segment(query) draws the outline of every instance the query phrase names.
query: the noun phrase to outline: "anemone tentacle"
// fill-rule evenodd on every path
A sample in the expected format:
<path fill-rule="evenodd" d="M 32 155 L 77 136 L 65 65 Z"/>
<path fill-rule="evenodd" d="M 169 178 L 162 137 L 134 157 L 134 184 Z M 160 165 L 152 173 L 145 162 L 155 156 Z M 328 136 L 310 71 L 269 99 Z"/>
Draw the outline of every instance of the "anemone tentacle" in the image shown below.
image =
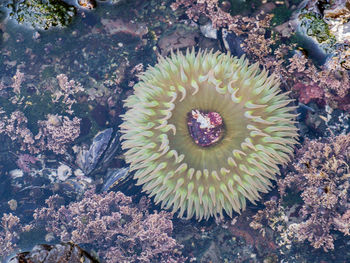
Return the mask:
<path fill-rule="evenodd" d="M 122 144 L 126 161 L 135 172 L 134 176 L 145 191 L 166 209 L 172 208 L 172 212 L 178 211 L 179 217 L 207 219 L 211 216 L 222 216 L 224 211 L 231 216 L 234 211 L 239 213 L 246 205 L 246 199 L 253 203 L 261 198 L 259 192 L 266 193 L 272 186 L 270 180 L 275 180 L 279 170 L 278 166 L 288 162 L 293 151 L 293 147 L 297 142 L 297 129 L 294 125 L 296 116 L 288 94 L 280 91 L 278 78 L 274 75 L 268 76 L 266 69 L 260 70 L 257 63 L 250 65 L 245 57 L 238 58 L 217 52 L 199 50 L 197 55 L 193 49 L 183 54 L 179 52 L 171 53 L 170 57 L 160 59 L 154 67 L 150 67 L 140 77 L 140 82 L 134 86 L 134 94 L 125 100 L 125 105 L 129 110 L 121 117 L 125 121 L 121 124 Z M 215 121 L 221 125 L 214 128 L 210 121 Z M 197 140 L 192 136 L 203 136 Z M 217 135 L 214 141 L 209 141 Z"/>

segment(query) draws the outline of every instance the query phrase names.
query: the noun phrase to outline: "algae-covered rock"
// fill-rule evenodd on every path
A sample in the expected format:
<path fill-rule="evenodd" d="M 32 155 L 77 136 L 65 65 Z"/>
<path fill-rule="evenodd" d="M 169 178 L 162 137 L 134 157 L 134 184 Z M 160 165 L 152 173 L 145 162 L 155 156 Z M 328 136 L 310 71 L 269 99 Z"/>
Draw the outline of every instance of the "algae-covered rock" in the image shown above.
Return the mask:
<path fill-rule="evenodd" d="M 324 11 L 324 17 L 330 27 L 330 31 L 335 37 L 339 43 L 350 42 L 350 0 L 332 0 L 329 5 Z"/>
<path fill-rule="evenodd" d="M 63 27 L 68 25 L 71 21 L 73 17 L 76 13 L 75 7 L 68 4 L 60 0 L 12 0 L 8 7 L 10 8 L 10 16 L 14 19 L 20 24 L 26 24 L 31 26 L 36 29 L 42 30 L 46 30 L 52 27 Z"/>
<path fill-rule="evenodd" d="M 67 243 L 63 243 L 54 245 L 50 244 L 45 244 L 35 245 L 30 252 L 20 252 L 8 262 L 11 263 L 39 263 L 50 262 L 54 263 L 63 262 L 78 263 L 82 262 L 89 263 L 98 263 L 98 261 L 85 251 L 77 245 L 71 242 Z"/>
<path fill-rule="evenodd" d="M 327 68 L 332 69 L 349 70 L 350 68 L 350 19 L 350 0 L 331 0 L 327 1 L 319 0 L 307 0 L 304 2 L 304 6 L 300 11 L 298 17 L 298 21 L 302 34 L 312 38 L 317 47 L 319 47 L 328 57 L 326 64 Z"/>
<path fill-rule="evenodd" d="M 350 41 L 350 0 L 333 0 L 329 1 L 315 0 L 308 0 L 305 7 L 301 11 L 299 15 L 300 25 L 307 35 L 315 39 L 327 53 L 332 53 L 332 52 L 336 45 L 343 44 Z"/>
<path fill-rule="evenodd" d="M 301 28 L 304 29 L 306 34 L 311 37 L 315 39 L 327 53 L 331 53 L 333 51 L 336 40 L 333 34 L 332 35 L 329 29 L 329 26 L 323 19 L 321 15 L 315 12 L 309 11 L 304 9 L 300 15 L 299 16 Z"/>

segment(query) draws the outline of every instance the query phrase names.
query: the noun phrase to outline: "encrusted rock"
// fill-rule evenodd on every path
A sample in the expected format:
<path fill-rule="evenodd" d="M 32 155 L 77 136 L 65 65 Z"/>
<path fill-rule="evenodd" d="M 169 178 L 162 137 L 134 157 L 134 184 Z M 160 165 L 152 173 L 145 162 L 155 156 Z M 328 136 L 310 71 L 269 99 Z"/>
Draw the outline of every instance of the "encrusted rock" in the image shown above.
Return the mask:
<path fill-rule="evenodd" d="M 43 244 L 34 246 L 30 252 L 25 252 L 19 253 L 8 262 L 11 263 L 98 263 L 98 261 L 91 256 L 85 251 L 75 244 L 71 243 L 64 243 L 60 244 L 54 245 L 49 245 Z"/>
<path fill-rule="evenodd" d="M 137 37 L 141 37 L 148 33 L 148 29 L 146 25 L 144 24 L 138 23 L 134 23 L 130 21 L 125 21 L 121 19 L 111 20 L 113 19 L 101 19 L 101 22 L 105 29 L 107 33 L 108 34 L 112 35 L 120 33 L 128 34 Z"/>
<path fill-rule="evenodd" d="M 331 18 L 342 19 L 346 20 L 350 18 L 350 2 L 347 0 L 337 0 L 329 2 L 331 3 L 330 7 L 324 10 L 324 16 L 327 18 Z"/>
<path fill-rule="evenodd" d="M 14 18 L 19 24 L 26 24 L 40 30 L 46 30 L 52 27 L 63 27 L 68 25 L 71 21 L 73 17 L 76 13 L 75 7 L 66 3 L 61 0 L 22 0 L 16 1 L 12 0 L 8 6 L 10 9 L 10 17 Z"/>
<path fill-rule="evenodd" d="M 196 38 L 200 37 L 199 36 L 199 33 L 197 28 L 191 27 L 192 26 L 180 25 L 182 26 L 177 26 L 175 30 L 171 32 L 167 32 L 161 36 L 158 45 L 161 51 L 162 56 L 163 55 L 167 55 L 170 51 L 171 50 L 184 49 L 188 47 L 192 47 L 196 45 Z"/>

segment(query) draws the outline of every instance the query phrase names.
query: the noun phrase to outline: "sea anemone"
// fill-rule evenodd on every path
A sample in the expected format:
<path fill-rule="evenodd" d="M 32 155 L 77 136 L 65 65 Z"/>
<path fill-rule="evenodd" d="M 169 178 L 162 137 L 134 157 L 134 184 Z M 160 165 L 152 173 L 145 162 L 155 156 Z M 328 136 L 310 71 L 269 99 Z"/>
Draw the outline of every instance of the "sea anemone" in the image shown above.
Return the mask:
<path fill-rule="evenodd" d="M 200 51 L 196 54 L 193 49 L 185 54 L 178 52 L 166 58 L 161 57 L 156 65 L 147 69 L 140 77 L 140 81 L 134 87 L 134 94 L 126 98 L 125 105 L 129 109 L 122 117 L 124 121 L 121 125 L 122 141 L 126 162 L 130 164 L 130 170 L 136 170 L 134 177 L 147 193 L 166 209 L 172 208 L 173 213 L 179 210 L 179 217 L 207 219 L 211 216 L 223 216 L 223 209 L 231 217 L 234 210 L 238 213 L 246 208 L 246 198 L 253 203 L 260 198 L 259 192 L 266 193 L 272 185 L 270 180 L 275 180 L 275 175 L 279 173 L 279 165 L 288 162 L 293 151 L 293 146 L 296 142 L 297 129 L 294 125 L 296 116 L 292 111 L 296 108 L 289 105 L 292 100 L 288 98 L 287 93 L 281 93 L 278 78 L 274 75 L 269 76 L 265 68 L 261 71 L 258 63 L 248 66 L 248 60 L 243 57 L 239 59 L 228 54 Z"/>

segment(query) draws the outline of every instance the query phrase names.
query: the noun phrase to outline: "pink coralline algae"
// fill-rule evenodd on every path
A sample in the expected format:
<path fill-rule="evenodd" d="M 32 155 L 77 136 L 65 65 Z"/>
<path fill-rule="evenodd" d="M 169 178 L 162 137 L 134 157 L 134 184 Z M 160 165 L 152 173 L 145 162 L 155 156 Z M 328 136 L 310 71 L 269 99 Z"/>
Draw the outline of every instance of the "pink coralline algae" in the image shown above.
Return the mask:
<path fill-rule="evenodd" d="M 0 134 L 4 134 L 10 137 L 12 141 L 20 144 L 20 150 L 29 152 L 32 154 L 36 154 L 44 150 L 50 150 L 57 154 L 64 154 L 67 149 L 67 145 L 76 139 L 80 133 L 80 119 L 76 117 L 70 119 L 68 116 L 48 115 L 46 120 L 38 121 L 39 131 L 35 136 L 27 126 L 28 120 L 21 111 L 15 111 L 11 113 L 9 117 L 7 117 L 4 111 L 2 111 L 0 107 Z"/>
<path fill-rule="evenodd" d="M 29 231 L 31 227 L 29 226 L 22 227 L 20 224 L 20 219 L 12 214 L 8 214 L 4 213 L 1 219 L 0 232 L 0 260 L 4 258 L 13 252 L 16 248 L 16 244 L 19 239 L 19 234 L 25 231 Z"/>
<path fill-rule="evenodd" d="M 66 116 L 62 117 L 62 116 L 48 114 L 47 120 L 43 121 L 37 121 L 40 128 L 38 133 L 35 137 L 36 140 L 40 140 L 40 144 L 47 149 L 52 151 L 57 154 L 64 154 L 67 149 L 67 145 L 73 141 L 79 136 L 80 132 L 80 119 L 75 116 L 72 120 Z"/>
<path fill-rule="evenodd" d="M 27 154 L 20 154 L 17 159 L 16 163 L 18 167 L 19 168 L 24 172 L 29 173 L 31 170 L 31 166 L 35 164 L 38 160 L 39 161 L 37 158 L 31 155 Z"/>
<path fill-rule="evenodd" d="M 289 225 L 288 230 L 300 241 L 308 240 L 314 248 L 322 248 L 326 251 L 330 249 L 334 249 L 334 242 L 335 236 L 330 231 L 335 230 L 342 232 L 346 235 L 350 235 L 350 199 L 348 194 L 350 185 L 349 181 L 350 173 L 348 164 L 350 153 L 350 135 L 340 135 L 325 141 L 318 140 L 307 141 L 304 145 L 297 153 L 295 161 L 291 167 L 292 171 L 288 173 L 286 177 L 278 182 L 280 192 L 283 197 L 286 193 L 286 188 L 290 188 L 300 192 L 303 200 L 303 204 L 300 212 L 301 218 L 301 222 L 296 223 Z"/>
<path fill-rule="evenodd" d="M 61 74 L 57 76 L 57 78 L 60 89 L 55 91 L 53 95 L 53 103 L 57 103 L 60 99 L 65 104 L 66 104 L 68 109 L 66 110 L 68 114 L 73 114 L 72 105 L 77 102 L 74 96 L 76 94 L 84 91 L 84 89 L 80 83 L 76 82 L 73 80 L 68 80 L 68 78 L 65 74 Z"/>
<path fill-rule="evenodd" d="M 20 151 L 28 151 L 32 154 L 36 154 L 43 150 L 50 150 L 57 154 L 64 154 L 67 149 L 67 145 L 76 139 L 80 133 L 80 119 L 75 116 L 72 120 L 66 116 L 50 115 L 47 116 L 47 120 L 38 121 L 39 131 L 35 136 L 27 126 L 28 120 L 21 111 L 15 111 L 11 113 L 9 117 L 7 117 L 4 111 L 2 111 L 0 107 L 0 133 L 4 134 L 10 137 L 12 141 L 20 144 Z"/>
<path fill-rule="evenodd" d="M 141 200 L 138 206 L 134 205 L 131 198 L 126 196 L 120 192 L 112 192 L 100 194 L 95 194 L 94 190 L 90 190 L 85 193 L 84 198 L 79 202 L 71 203 L 67 206 L 57 206 L 61 198 L 57 195 L 50 197 L 46 202 L 49 207 L 36 210 L 34 217 L 36 224 L 44 223 L 47 232 L 52 232 L 64 242 L 71 241 L 78 244 L 89 244 L 97 247 L 99 257 L 105 262 L 184 262 L 185 258 L 181 254 L 181 246 L 171 236 L 173 228 L 172 221 L 172 216 L 169 212 L 164 212 L 149 214 L 146 207 L 145 202 Z"/>
<path fill-rule="evenodd" d="M 198 21 L 200 15 L 205 15 L 211 20 L 214 27 L 221 27 L 228 26 L 231 30 L 237 20 L 237 16 L 233 17 L 228 13 L 223 11 L 219 6 L 219 0 L 176 0 L 171 6 L 174 11 L 180 7 L 184 7 L 189 18 L 195 20 L 193 21 Z"/>
<path fill-rule="evenodd" d="M 31 131 L 27 127 L 28 120 L 25 116 L 21 111 L 15 111 L 11 113 L 9 118 L 4 111 L 0 107 L 0 134 L 5 134 L 10 137 L 12 141 L 15 141 L 20 144 L 20 149 L 23 151 L 27 150 L 31 153 L 39 153 L 39 148 L 34 145 L 35 143 L 34 137 Z"/>
<path fill-rule="evenodd" d="M 20 72 L 18 68 L 17 69 L 16 73 L 13 77 L 13 82 L 11 86 L 11 88 L 13 88 L 14 93 L 19 94 L 20 94 L 20 90 L 22 82 L 24 81 L 25 77 L 24 73 Z"/>

